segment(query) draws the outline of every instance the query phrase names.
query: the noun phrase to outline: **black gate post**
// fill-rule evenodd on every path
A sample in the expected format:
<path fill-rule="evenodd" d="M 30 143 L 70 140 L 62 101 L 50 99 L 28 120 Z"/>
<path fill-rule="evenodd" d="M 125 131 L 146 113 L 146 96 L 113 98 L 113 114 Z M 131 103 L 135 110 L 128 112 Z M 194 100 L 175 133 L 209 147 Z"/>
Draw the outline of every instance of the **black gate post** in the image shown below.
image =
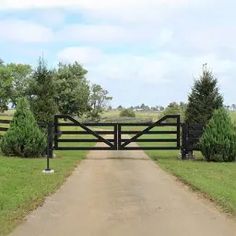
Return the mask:
<path fill-rule="evenodd" d="M 117 144 L 117 149 L 119 150 L 123 149 L 121 147 L 121 140 L 122 136 L 121 131 L 121 124 L 117 124 L 118 126 L 118 130 L 117 131 L 118 133 L 117 137 L 118 135 L 117 139 L 118 137 Z"/>
<path fill-rule="evenodd" d="M 182 126 L 182 141 L 181 152 L 181 156 L 182 160 L 186 160 L 187 158 L 187 154 L 188 152 L 187 147 L 188 131 L 187 124 L 183 123 Z"/>
<path fill-rule="evenodd" d="M 47 162 L 46 169 L 42 171 L 45 173 L 54 173 L 54 170 L 50 168 L 50 158 L 54 157 L 53 156 L 53 136 L 54 128 L 54 124 L 53 122 L 49 122 L 48 124 L 47 131 L 48 131 L 47 138 Z"/>
<path fill-rule="evenodd" d="M 118 150 L 118 124 L 114 124 L 114 150 Z"/>
<path fill-rule="evenodd" d="M 181 125 L 180 114 L 177 118 L 177 148 L 180 149 L 181 143 L 180 145 L 181 141 L 180 143 L 181 137 Z"/>
<path fill-rule="evenodd" d="M 54 119 L 54 145 L 56 150 L 58 147 L 58 142 L 59 132 L 58 125 L 59 121 L 57 116 L 55 114 Z"/>

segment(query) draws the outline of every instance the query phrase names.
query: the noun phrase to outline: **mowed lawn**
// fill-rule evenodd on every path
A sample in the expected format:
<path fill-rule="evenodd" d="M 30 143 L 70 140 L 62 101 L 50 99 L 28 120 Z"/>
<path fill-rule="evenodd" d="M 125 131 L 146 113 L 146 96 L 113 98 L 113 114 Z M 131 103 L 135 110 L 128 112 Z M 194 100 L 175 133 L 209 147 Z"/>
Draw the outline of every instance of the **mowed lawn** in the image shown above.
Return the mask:
<path fill-rule="evenodd" d="M 42 204 L 46 196 L 56 191 L 60 185 L 64 182 L 65 178 L 70 175 L 72 171 L 85 156 L 86 152 L 72 151 L 68 152 L 61 151 L 57 153 L 57 157 L 50 161 L 52 167 L 55 171 L 55 173 L 50 175 L 43 174 L 42 171 L 45 167 L 46 163 L 46 159 L 35 159 L 17 158 L 0 156 L 0 235 L 4 235 L 11 231 L 24 217 L 27 213 L 41 204 Z"/>

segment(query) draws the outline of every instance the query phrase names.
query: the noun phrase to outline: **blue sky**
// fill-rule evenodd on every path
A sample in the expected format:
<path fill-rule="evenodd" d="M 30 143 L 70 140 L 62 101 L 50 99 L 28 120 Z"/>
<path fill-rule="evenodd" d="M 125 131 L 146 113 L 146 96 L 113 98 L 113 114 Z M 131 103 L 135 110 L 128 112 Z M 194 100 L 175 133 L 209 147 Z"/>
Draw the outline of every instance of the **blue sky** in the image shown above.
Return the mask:
<path fill-rule="evenodd" d="M 0 57 L 6 62 L 15 62 L 28 63 L 35 65 L 39 56 L 44 55 L 50 67 L 56 66 L 59 61 L 70 62 L 77 60 L 89 71 L 87 78 L 93 83 L 99 83 L 109 91 L 113 97 L 112 105 L 116 106 L 120 104 L 127 106 L 144 103 L 150 105 L 165 105 L 173 101 L 185 101 L 195 78 L 199 76 L 203 64 L 207 63 L 218 79 L 221 92 L 224 96 L 226 104 L 236 103 L 235 83 L 236 75 L 236 17 L 235 13 L 236 3 L 232 0 L 219 1 L 207 0 L 104 0 L 97 1 L 93 0 L 43 0 L 39 1 L 27 0 L 2 0 L 0 7 Z"/>

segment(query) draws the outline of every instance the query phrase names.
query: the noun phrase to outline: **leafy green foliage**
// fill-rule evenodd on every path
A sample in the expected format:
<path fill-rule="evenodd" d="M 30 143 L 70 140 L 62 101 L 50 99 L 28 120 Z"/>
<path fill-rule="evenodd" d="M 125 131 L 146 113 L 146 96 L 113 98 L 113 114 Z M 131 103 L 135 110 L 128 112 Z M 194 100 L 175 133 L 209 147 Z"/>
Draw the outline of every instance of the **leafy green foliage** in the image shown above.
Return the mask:
<path fill-rule="evenodd" d="M 112 97 L 108 96 L 108 91 L 104 89 L 99 85 L 98 84 L 94 84 L 91 86 L 91 90 L 89 100 L 90 110 L 88 114 L 89 117 L 93 119 L 91 120 L 99 120 L 102 112 L 103 112 L 106 106 L 108 101 L 112 99 Z"/>
<path fill-rule="evenodd" d="M 58 109 L 61 114 L 74 116 L 76 115 L 80 116 L 87 112 L 89 107 L 89 85 L 87 80 L 85 76 L 88 72 L 77 62 L 68 65 L 60 63 L 58 69 L 54 72 L 55 82 L 55 86 L 56 92 L 54 96 Z"/>
<path fill-rule="evenodd" d="M 10 101 L 12 94 L 12 89 L 13 79 L 11 71 L 9 68 L 2 64 L 0 64 L 0 112 L 4 112 L 4 111 L 8 110 L 8 104 L 9 104 L 11 100 Z"/>
<path fill-rule="evenodd" d="M 217 80 L 213 75 L 211 71 L 210 71 L 205 67 L 203 67 L 203 73 L 200 78 L 199 80 L 196 80 L 188 99 L 188 103 L 185 115 L 186 121 L 186 123 L 196 123 L 201 124 L 205 126 L 212 116 L 214 111 L 215 110 L 223 107 L 223 99 L 221 95 L 219 93 L 217 86 Z"/>
<path fill-rule="evenodd" d="M 21 97 L 22 97 L 26 96 L 26 92 L 30 78 L 31 78 L 32 69 L 30 65 L 24 64 L 19 64 L 11 63 L 7 65 L 7 68 L 9 68 L 11 75 L 13 79 L 12 87 L 11 102 L 14 107 L 16 105 L 16 101 Z"/>
<path fill-rule="evenodd" d="M 182 102 L 179 103 L 179 104 L 175 102 L 170 103 L 168 106 L 167 106 L 163 112 L 163 115 L 180 115 L 182 120 L 184 120 L 184 117 L 186 108 L 186 104 Z"/>
<path fill-rule="evenodd" d="M 25 98 L 21 98 L 23 99 L 19 99 L 15 113 L 9 129 L 3 137 L 1 141 L 1 146 L 2 152 L 6 155 L 10 156 L 31 157 L 38 157 L 42 154 L 46 147 L 46 141 L 44 135 L 40 130 L 32 113 L 29 108 L 29 104 Z"/>
<path fill-rule="evenodd" d="M 230 161 L 234 161 L 236 157 L 236 136 L 234 128 L 230 116 L 224 108 L 217 110 L 213 113 L 212 119 L 209 122 L 204 131 L 204 133 L 200 140 L 200 147 L 203 154 L 207 161 L 223 161 L 227 162 Z"/>
<path fill-rule="evenodd" d="M 135 112 L 131 109 L 123 109 L 120 113 L 120 117 L 135 117 Z"/>
<path fill-rule="evenodd" d="M 13 63 L 5 65 L 3 61 L 0 60 L 0 111 L 3 112 L 7 110 L 9 105 L 15 106 L 16 104 L 16 100 L 21 97 L 25 96 L 26 87 L 27 87 L 30 76 L 31 71 L 32 71 L 30 66 L 25 64 L 17 64 Z"/>
<path fill-rule="evenodd" d="M 57 110 L 57 106 L 54 99 L 55 95 L 55 88 L 53 80 L 53 75 L 52 71 L 48 70 L 46 64 L 44 60 L 40 58 L 39 63 L 37 67 L 33 72 L 32 78 L 30 81 L 27 93 L 28 93 L 30 104 L 31 109 L 38 123 L 39 122 L 47 123 L 53 120 L 53 116 L 56 114 Z"/>

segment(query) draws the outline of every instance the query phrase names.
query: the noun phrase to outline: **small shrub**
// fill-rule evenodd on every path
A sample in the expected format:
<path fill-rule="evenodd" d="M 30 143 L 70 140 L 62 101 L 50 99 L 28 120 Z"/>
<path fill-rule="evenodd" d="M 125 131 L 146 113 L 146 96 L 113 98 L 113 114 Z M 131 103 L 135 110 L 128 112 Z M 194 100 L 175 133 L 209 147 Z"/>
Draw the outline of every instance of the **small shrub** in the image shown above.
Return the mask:
<path fill-rule="evenodd" d="M 18 100 L 18 102 L 14 116 L 9 129 L 3 137 L 1 141 L 1 148 L 3 153 L 8 156 L 32 157 L 37 157 L 41 156 L 45 149 L 46 145 L 46 140 L 43 133 L 40 130 L 32 113 L 29 108 L 29 103 L 23 98 Z"/>
<path fill-rule="evenodd" d="M 213 114 L 213 116 L 206 127 L 204 131 L 203 135 L 200 140 L 200 145 L 201 151 L 203 155 L 207 161 L 223 161 L 225 162 L 234 161 L 236 156 L 236 136 L 234 127 L 230 117 L 226 110 L 222 108 L 223 109 L 216 110 Z"/>
<path fill-rule="evenodd" d="M 123 109 L 120 113 L 120 117 L 135 117 L 135 112 L 131 109 Z"/>

